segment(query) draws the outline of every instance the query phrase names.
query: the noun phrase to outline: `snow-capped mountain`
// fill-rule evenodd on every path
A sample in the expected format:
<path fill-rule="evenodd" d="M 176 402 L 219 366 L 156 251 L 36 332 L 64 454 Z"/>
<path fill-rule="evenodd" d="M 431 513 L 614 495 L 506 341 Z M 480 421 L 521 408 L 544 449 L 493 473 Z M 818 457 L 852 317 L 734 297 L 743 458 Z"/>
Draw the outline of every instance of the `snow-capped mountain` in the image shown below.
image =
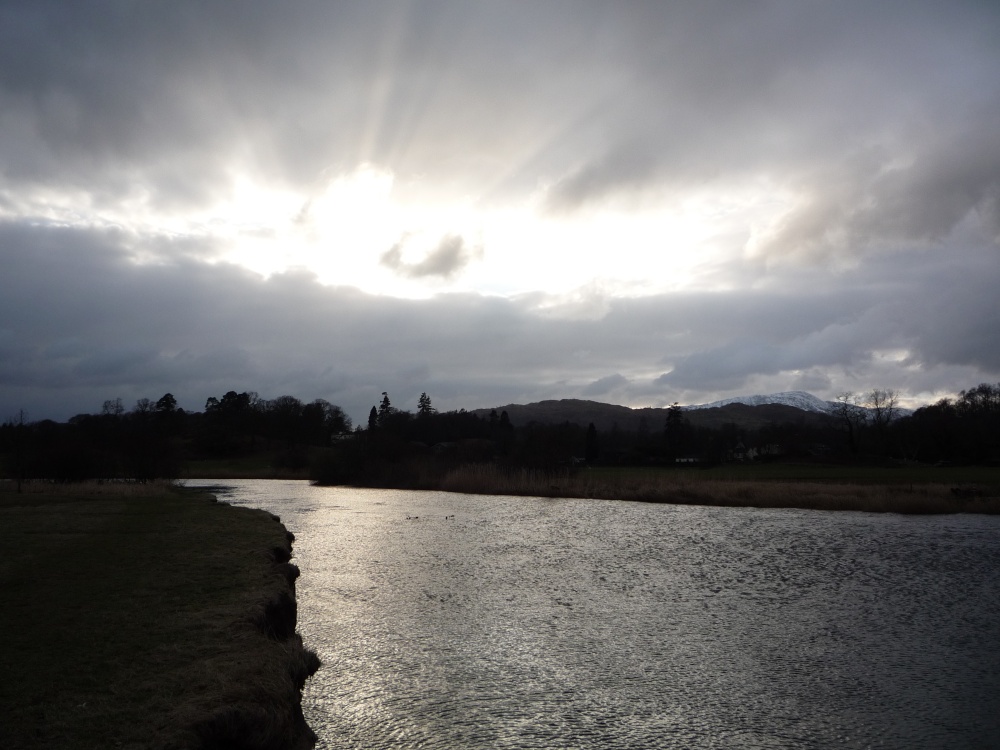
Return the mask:
<path fill-rule="evenodd" d="M 751 406 L 759 406 L 771 404 L 780 404 L 811 412 L 827 414 L 833 414 L 838 406 L 837 402 L 823 400 L 807 392 L 799 391 L 793 391 L 762 395 L 740 396 L 699 405 L 685 406 L 685 410 L 693 410 L 720 407 L 736 403 Z M 913 410 L 896 406 L 894 418 L 911 415 Z M 870 408 L 862 406 L 865 410 Z"/>
<path fill-rule="evenodd" d="M 802 410 L 819 413 L 831 414 L 836 406 L 836 402 L 825 401 L 807 392 L 799 391 L 793 391 L 762 395 L 739 396 L 709 403 L 684 407 L 690 410 L 720 407 L 736 403 L 752 406 L 758 406 L 770 404 L 779 404 L 794 407 Z"/>

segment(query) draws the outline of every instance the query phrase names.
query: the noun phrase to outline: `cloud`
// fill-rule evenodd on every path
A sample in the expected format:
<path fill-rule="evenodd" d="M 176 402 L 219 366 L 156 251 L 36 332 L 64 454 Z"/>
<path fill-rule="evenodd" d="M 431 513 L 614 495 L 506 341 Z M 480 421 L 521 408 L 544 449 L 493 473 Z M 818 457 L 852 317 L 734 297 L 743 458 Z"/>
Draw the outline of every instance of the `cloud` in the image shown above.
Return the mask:
<path fill-rule="evenodd" d="M 643 4 L 626 12 L 591 2 L 580 3 L 571 16 L 548 4 L 516 11 L 451 2 L 295 3 L 292 10 L 250 0 L 239 11 L 183 1 L 134 13 L 111 1 L 82 9 L 69 2 L 7 3 L 0 46 L 3 150 L 12 157 L 4 171 L 23 182 L 95 189 L 103 201 L 149 189 L 150 199 L 194 206 L 228 185 L 234 162 L 274 181 L 309 184 L 326 168 L 371 161 L 403 174 L 481 179 L 502 177 L 520 186 L 563 181 L 551 200 L 563 206 L 666 177 L 688 183 L 718 180 L 722 172 L 794 170 L 819 158 L 833 164 L 866 142 L 879 140 L 924 117 L 936 124 L 961 118 L 967 97 L 996 101 L 995 52 L 990 50 L 998 14 L 986 4 L 965 3 L 959 11 L 930 3 L 839 4 L 837 8 L 764 6 L 728 7 L 712 3 Z M 972 92 L 954 86 L 955 78 L 969 81 Z"/>
<path fill-rule="evenodd" d="M 539 312 L 536 301 L 454 293 L 425 300 L 386 299 L 347 287 L 325 287 L 308 273 L 280 274 L 267 279 L 233 266 L 201 262 L 185 256 L 141 265 L 131 260 L 130 237 L 118 231 L 35 226 L 0 222 L 0 353 L 0 415 L 25 407 L 35 419 L 97 409 L 106 398 L 122 397 L 126 404 L 172 392 L 186 409 L 201 409 L 207 397 L 231 390 L 257 390 L 265 399 L 288 393 L 303 399 L 327 398 L 361 421 L 384 389 L 401 408 L 411 408 L 422 391 L 430 393 L 440 409 L 467 408 L 547 398 L 604 397 L 636 405 L 704 402 L 757 386 L 787 391 L 790 383 L 810 383 L 826 397 L 879 384 L 922 392 L 963 388 L 1000 376 L 1000 312 L 992 291 L 1000 281 L 995 245 L 972 242 L 943 256 L 929 251 L 912 266 L 905 265 L 906 253 L 886 257 L 831 281 L 821 271 L 784 286 L 784 291 L 689 292 L 628 299 L 608 298 L 603 316 L 582 318 Z M 609 362 L 619 371 L 607 376 Z"/>
<path fill-rule="evenodd" d="M 799 187 L 803 198 L 755 243 L 754 251 L 761 255 L 821 257 L 856 255 L 886 247 L 919 246 L 942 241 L 973 211 L 996 238 L 1000 228 L 1000 145 L 985 124 L 977 120 L 974 126 L 918 146 L 915 154 L 905 163 L 895 163 L 900 154 L 891 152 L 861 155 Z M 1000 109 L 987 119 L 994 122 L 1000 115 Z"/>
<path fill-rule="evenodd" d="M 581 395 L 587 397 L 594 397 L 606 395 L 629 384 L 629 380 L 625 376 L 616 373 L 612 375 L 606 376 L 594 381 L 580 391 Z"/>
<path fill-rule="evenodd" d="M 397 243 L 380 257 L 380 264 L 407 278 L 417 279 L 429 277 L 450 278 L 458 273 L 472 261 L 482 256 L 482 249 L 478 247 L 469 247 L 460 235 L 449 235 L 442 238 L 437 245 L 416 263 L 408 263 L 402 258 L 407 237 Z"/>
<path fill-rule="evenodd" d="M 801 338 L 787 340 L 777 343 L 761 339 L 759 335 L 749 339 L 730 340 L 721 345 L 693 352 L 678 359 L 672 370 L 656 379 L 658 383 L 688 390 L 737 390 L 744 387 L 753 376 L 795 373 L 820 367 L 842 366 L 851 367 L 861 364 L 870 356 L 871 346 L 866 339 L 882 342 L 884 331 L 872 336 L 863 336 L 859 324 L 848 327 L 834 326 Z"/>
<path fill-rule="evenodd" d="M 635 202 L 640 200 L 642 190 L 654 183 L 656 175 L 656 159 L 652 153 L 638 146 L 620 147 L 596 160 L 580 166 L 545 190 L 541 209 L 547 213 L 562 214 L 574 212 L 596 203 L 607 202 L 615 199 Z"/>
<path fill-rule="evenodd" d="M 881 384 L 932 394 L 1000 378 L 1000 148 L 995 129 L 1000 116 L 1000 7 L 980 2 L 791 3 L 639 2 L 622 8 L 593 0 L 562 6 L 426 0 L 213 4 L 188 1 L 151 5 L 36 0 L 0 4 L 0 417 L 23 405 L 36 417 L 97 409 L 106 398 L 156 398 L 169 389 L 190 409 L 231 389 L 327 398 L 362 422 L 383 389 L 405 408 L 426 390 L 443 410 L 553 397 L 600 396 L 641 404 L 709 401 L 741 389 L 806 387 L 835 392 Z M 321 206 L 331 175 L 350 175 L 366 164 L 394 178 L 384 200 L 425 230 L 354 217 L 356 225 L 386 231 L 374 243 L 348 220 L 353 203 Z M 553 226 L 594 227 L 606 216 L 650 231 L 626 248 L 620 233 L 595 234 L 590 248 L 560 242 Z M 359 285 L 388 278 L 404 294 L 408 280 L 459 291 L 414 301 L 362 292 Z M 517 277 L 516 292 L 497 291 L 495 270 L 507 262 Z M 245 256 L 255 269 L 307 268 L 264 277 L 221 259 Z M 303 248 L 307 234 L 325 227 L 341 240 Z M 690 280 L 667 287 L 680 260 L 690 265 Z M 463 223 L 466 215 L 495 218 L 482 232 Z M 697 232 L 671 231 L 693 215 L 705 224 Z M 501 252 L 490 230 L 515 237 Z M 246 186 L 266 187 L 236 206 Z"/>

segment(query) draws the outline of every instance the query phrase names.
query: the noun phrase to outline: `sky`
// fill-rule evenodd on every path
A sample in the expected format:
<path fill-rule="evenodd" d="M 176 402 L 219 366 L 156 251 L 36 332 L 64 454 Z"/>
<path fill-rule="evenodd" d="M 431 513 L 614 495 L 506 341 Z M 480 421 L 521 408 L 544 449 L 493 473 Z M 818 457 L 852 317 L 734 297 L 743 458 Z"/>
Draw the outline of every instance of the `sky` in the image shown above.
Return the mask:
<path fill-rule="evenodd" d="M 137 3 L 130 0 L 0 0 L 0 421 L 23 409 L 32 420 L 99 412 L 104 400 L 121 398 L 125 406 L 169 392 L 189 411 L 230 390 L 329 400 L 362 424 L 385 390 L 396 407 L 413 411 L 423 391 L 440 411 L 557 398 L 582 398 L 637 407 L 703 403 L 737 395 L 802 389 L 831 400 L 843 392 L 892 387 L 913 407 L 1000 377 L 1000 5 L 994 2 L 763 0 L 742 2 L 409 0 Z"/>

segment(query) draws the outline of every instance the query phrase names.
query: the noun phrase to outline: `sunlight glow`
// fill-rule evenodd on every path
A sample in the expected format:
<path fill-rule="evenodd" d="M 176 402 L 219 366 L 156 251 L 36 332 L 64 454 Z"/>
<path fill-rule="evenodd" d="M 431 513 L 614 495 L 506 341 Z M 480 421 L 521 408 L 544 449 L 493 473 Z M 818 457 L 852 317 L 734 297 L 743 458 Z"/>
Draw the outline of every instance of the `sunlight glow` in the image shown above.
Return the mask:
<path fill-rule="evenodd" d="M 410 184 L 400 191 L 395 174 L 369 164 L 336 177 L 314 196 L 299 196 L 297 201 L 263 190 L 256 194 L 242 184 L 225 211 L 216 212 L 222 221 L 238 222 L 245 230 L 232 239 L 227 259 L 268 275 L 289 268 L 304 268 L 314 273 L 322 283 L 354 285 L 368 292 L 407 297 L 425 297 L 443 291 L 509 295 L 544 292 L 553 305 L 595 311 L 594 289 L 604 289 L 617 295 L 635 296 L 686 289 L 698 284 L 700 267 L 719 263 L 729 251 L 718 239 L 720 214 L 741 208 L 720 207 L 717 197 L 696 196 L 665 208 L 646 208 L 629 213 L 599 208 L 571 216 L 547 216 L 530 195 L 521 205 L 488 206 L 467 195 L 422 202 L 418 185 Z M 460 237 L 465 253 L 453 273 L 410 273 L 449 237 Z M 246 231 L 271 221 L 270 233 Z M 396 267 L 385 261 L 386 253 L 393 249 Z"/>
<path fill-rule="evenodd" d="M 422 184 L 419 175 L 401 179 L 388 169 L 367 163 L 324 180 L 310 192 L 264 185 L 245 175 L 236 174 L 223 198 L 198 212 L 178 215 L 158 211 L 149 196 L 141 194 L 111 213 L 88 209 L 83 215 L 49 196 L 47 216 L 75 224 L 97 221 L 147 234 L 190 239 L 216 248 L 214 259 L 239 265 L 265 276 L 297 269 L 312 273 L 322 284 L 352 286 L 370 293 L 422 299 L 445 291 L 505 296 L 541 293 L 539 310 L 585 318 L 603 314 L 605 297 L 639 296 L 719 285 L 718 270 L 745 253 L 746 246 L 733 238 L 746 234 L 755 217 L 784 210 L 784 206 L 747 186 L 724 193 L 717 190 L 674 196 L 629 207 L 597 205 L 571 214 L 547 214 L 539 193 L 525 195 L 520 202 L 492 203 L 476 195 L 444 192 Z M 155 252 L 136 250 L 135 262 L 156 262 Z"/>

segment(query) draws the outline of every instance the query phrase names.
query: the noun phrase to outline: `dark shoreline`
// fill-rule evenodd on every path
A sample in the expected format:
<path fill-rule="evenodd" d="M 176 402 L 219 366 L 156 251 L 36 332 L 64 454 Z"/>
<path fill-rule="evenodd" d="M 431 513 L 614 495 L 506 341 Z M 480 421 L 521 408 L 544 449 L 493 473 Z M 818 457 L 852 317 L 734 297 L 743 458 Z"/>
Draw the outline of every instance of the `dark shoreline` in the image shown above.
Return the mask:
<path fill-rule="evenodd" d="M 204 492 L 149 485 L 31 484 L 21 494 L 0 486 L 0 544 L 7 554 L 0 562 L 0 673 L 0 747 L 11 750 L 58 747 L 64 750 L 89 750 L 96 747 L 173 750 L 244 748 L 259 750 L 307 750 L 318 739 L 302 715 L 302 688 L 321 663 L 298 634 L 295 582 L 300 570 L 291 562 L 293 535 L 267 511 L 231 506 Z"/>
<path fill-rule="evenodd" d="M 441 476 L 394 477 L 390 482 L 360 482 L 351 486 L 440 491 L 467 494 L 630 501 L 666 504 L 729 507 L 782 508 L 828 511 L 857 511 L 882 513 L 927 514 L 970 513 L 1000 515 L 1000 484 L 906 482 L 877 482 L 863 479 L 852 481 L 849 476 L 840 481 L 792 480 L 714 477 L 705 472 L 623 470 L 617 471 L 580 469 L 548 472 L 481 464 L 460 466 Z M 318 486 L 337 486 L 334 482 L 312 481 Z"/>
<path fill-rule="evenodd" d="M 272 750 L 310 750 L 317 743 L 317 736 L 305 720 L 301 704 L 304 682 L 319 669 L 321 663 L 315 652 L 306 648 L 297 630 L 297 607 L 295 583 L 300 574 L 299 568 L 290 562 L 294 535 L 284 527 L 278 516 L 268 513 L 273 522 L 278 523 L 284 532 L 284 542 L 268 550 L 273 574 L 283 580 L 283 585 L 261 601 L 253 611 L 250 622 L 260 633 L 281 644 L 284 650 L 289 684 L 260 705 L 226 706 L 213 715 L 199 721 L 191 728 L 204 749 L 242 747 Z M 213 501 L 220 502 L 212 494 Z"/>

